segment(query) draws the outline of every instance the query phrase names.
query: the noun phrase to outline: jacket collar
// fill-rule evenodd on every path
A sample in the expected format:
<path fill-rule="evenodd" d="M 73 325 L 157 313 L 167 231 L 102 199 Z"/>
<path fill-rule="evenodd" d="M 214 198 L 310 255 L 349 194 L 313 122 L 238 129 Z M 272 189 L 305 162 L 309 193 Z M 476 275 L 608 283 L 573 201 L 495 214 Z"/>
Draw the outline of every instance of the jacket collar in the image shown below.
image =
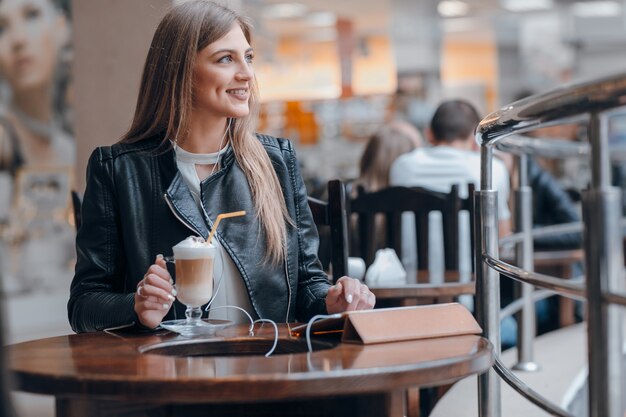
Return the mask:
<path fill-rule="evenodd" d="M 178 220 L 197 234 L 207 240 L 209 232 L 207 227 L 204 214 L 198 206 L 189 189 L 183 179 L 181 174 L 177 171 L 172 182 L 166 191 L 165 197 L 173 213 Z"/>
<path fill-rule="evenodd" d="M 163 151 L 159 154 L 160 164 L 168 172 L 174 173 L 173 178 L 166 190 L 164 197 L 173 215 L 188 228 L 192 230 L 197 235 L 201 236 L 205 239 L 208 238 L 208 230 L 203 213 L 196 203 L 191 192 L 177 168 L 173 147 Z"/>
<path fill-rule="evenodd" d="M 208 239 L 209 230 L 207 226 L 209 221 L 206 212 L 197 204 L 176 165 L 176 158 L 174 149 L 172 148 L 164 152 L 161 156 L 164 163 L 176 173 L 166 191 L 165 197 L 171 210 L 178 220 L 197 234 L 205 239 Z M 201 187 L 224 174 L 226 170 L 230 168 L 235 159 L 232 144 L 227 151 L 222 155 L 220 169 L 212 178 L 202 181 Z"/>

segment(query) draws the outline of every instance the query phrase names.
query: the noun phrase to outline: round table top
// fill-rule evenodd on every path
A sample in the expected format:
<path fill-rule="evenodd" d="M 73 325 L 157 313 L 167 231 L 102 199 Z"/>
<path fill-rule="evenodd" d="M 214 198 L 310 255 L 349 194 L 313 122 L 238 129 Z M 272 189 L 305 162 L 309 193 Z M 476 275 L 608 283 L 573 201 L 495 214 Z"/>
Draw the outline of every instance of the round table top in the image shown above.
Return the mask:
<path fill-rule="evenodd" d="M 469 375 L 481 373 L 489 369 L 493 361 L 492 346 L 486 339 L 475 335 L 457 336 L 367 345 L 339 343 L 330 348 L 313 352 L 276 354 L 267 358 L 262 355 L 246 356 L 226 356 L 232 347 L 261 341 L 271 347 L 275 330 L 272 325 L 256 326 L 254 336 L 248 336 L 248 326 L 241 325 L 223 329 L 210 339 L 186 339 L 166 331 L 149 335 L 110 334 L 102 332 L 62 336 L 20 343 L 8 347 L 9 367 L 15 379 L 16 389 L 29 392 L 60 396 L 87 396 L 125 400 L 159 400 L 165 402 L 226 402 L 292 399 L 383 392 L 415 386 L 432 386 L 455 381 Z M 151 353 L 139 353 L 147 347 L 170 342 L 177 346 L 219 346 L 220 356 L 173 356 Z M 306 346 L 306 342 L 291 335 L 286 324 L 279 326 L 280 342 Z"/>

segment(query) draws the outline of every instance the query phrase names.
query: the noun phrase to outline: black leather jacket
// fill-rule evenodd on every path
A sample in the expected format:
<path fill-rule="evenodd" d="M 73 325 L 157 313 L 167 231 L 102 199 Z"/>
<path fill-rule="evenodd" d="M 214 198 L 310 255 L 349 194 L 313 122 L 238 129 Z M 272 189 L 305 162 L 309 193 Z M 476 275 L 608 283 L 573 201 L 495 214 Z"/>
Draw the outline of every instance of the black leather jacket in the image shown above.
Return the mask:
<path fill-rule="evenodd" d="M 97 148 L 90 157 L 87 172 L 87 185 L 82 206 L 82 224 L 76 238 L 77 262 L 68 305 L 68 313 L 71 326 L 77 332 L 95 331 L 138 322 L 134 309 L 134 291 L 158 253 L 169 256 L 173 245 L 190 235 L 200 235 L 207 239 L 212 221 L 219 213 L 246 210 L 246 216 L 221 223 L 216 235 L 236 265 L 245 283 L 252 306 L 259 317 L 281 322 L 307 319 L 326 312 L 325 297 L 330 285 L 317 257 L 318 235 L 307 201 L 306 191 L 292 145 L 288 140 L 258 135 L 272 162 L 282 187 L 288 211 L 297 227 L 288 226 L 286 260 L 279 265 L 263 262 L 266 249 L 264 234 L 256 217 L 249 185 L 231 150 L 224 154 L 219 171 L 201 183 L 201 196 L 205 213 L 200 210 L 177 168 L 174 150 L 161 148 L 161 138 L 148 139 L 132 144 L 121 144 Z M 184 318 L 184 306 L 176 301 L 165 319 Z"/>

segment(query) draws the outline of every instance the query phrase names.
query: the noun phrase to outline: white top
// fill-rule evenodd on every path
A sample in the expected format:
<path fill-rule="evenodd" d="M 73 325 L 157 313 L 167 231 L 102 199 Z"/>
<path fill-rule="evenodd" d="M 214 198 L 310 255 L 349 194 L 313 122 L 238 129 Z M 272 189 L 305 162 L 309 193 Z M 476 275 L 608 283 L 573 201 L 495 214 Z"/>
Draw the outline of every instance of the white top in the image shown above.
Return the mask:
<path fill-rule="evenodd" d="M 390 184 L 394 186 L 403 186 L 412 187 L 419 186 L 441 192 L 449 192 L 452 185 L 458 184 L 460 198 L 466 198 L 468 193 L 467 185 L 473 183 L 478 190 L 480 183 L 480 153 L 446 146 L 437 146 L 429 148 L 418 148 L 397 158 L 392 165 L 390 172 Z M 434 212 L 429 214 L 429 271 L 435 283 L 443 282 L 444 264 L 441 213 Z M 405 213 L 403 220 L 402 261 L 410 277 L 414 277 L 417 266 L 414 218 L 413 213 Z M 509 192 L 509 174 L 503 162 L 494 157 L 492 165 L 494 189 L 498 191 L 498 215 L 501 220 L 511 218 L 508 206 Z M 461 280 L 468 280 L 471 271 L 470 234 L 468 213 L 462 212 L 460 216 L 459 256 Z"/>
<path fill-rule="evenodd" d="M 473 183 L 478 190 L 480 186 L 480 169 L 481 165 L 479 152 L 458 149 L 447 146 L 437 146 L 428 148 L 419 148 L 398 157 L 392 165 L 390 172 L 390 184 L 409 187 L 418 186 L 442 192 L 449 192 L 452 185 L 459 184 L 459 197 L 467 198 L 467 185 Z M 508 206 L 509 192 L 509 175 L 504 163 L 497 158 L 493 158 L 492 168 L 493 188 L 498 191 L 498 216 L 502 220 L 511 218 Z"/>
<path fill-rule="evenodd" d="M 240 307 L 250 314 L 254 320 L 258 318 L 252 307 L 245 284 L 238 270 L 227 252 L 216 238 L 212 238 L 213 243 L 217 248 L 217 253 L 214 265 L 214 287 L 217 293 L 211 307 L 210 318 L 229 320 L 238 323 L 248 323 L 247 317 L 241 312 L 236 309 L 228 308 L 216 308 L 229 305 Z M 176 160 L 179 171 L 200 209 L 204 210 L 200 197 L 200 179 L 197 173 L 195 165 L 200 164 L 207 165 L 219 163 L 220 156 L 227 151 L 230 145 L 226 145 L 223 149 L 218 152 L 209 154 L 197 154 L 186 151 L 178 146 L 175 146 Z"/>

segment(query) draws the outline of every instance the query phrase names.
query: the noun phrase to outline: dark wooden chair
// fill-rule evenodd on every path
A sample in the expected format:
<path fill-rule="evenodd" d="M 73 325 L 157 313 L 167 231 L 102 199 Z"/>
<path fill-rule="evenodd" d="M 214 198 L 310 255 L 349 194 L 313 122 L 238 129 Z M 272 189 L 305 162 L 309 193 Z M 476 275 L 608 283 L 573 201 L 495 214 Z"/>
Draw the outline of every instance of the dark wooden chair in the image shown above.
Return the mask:
<path fill-rule="evenodd" d="M 473 200 L 474 186 L 470 184 L 468 188 L 468 197 L 462 200 L 458 194 L 458 186 L 454 185 L 449 193 L 438 192 L 424 188 L 391 187 L 372 193 L 357 190 L 357 196 L 349 201 L 348 208 L 350 215 L 356 217 L 356 221 L 351 221 L 350 225 L 356 228 L 357 255 L 364 258 L 367 266 L 373 262 L 376 252 L 381 246 L 393 248 L 402 259 L 402 242 L 403 212 L 411 212 L 415 215 L 416 245 L 418 267 L 416 283 L 397 287 L 383 287 L 371 288 L 377 299 L 377 306 L 411 305 L 453 301 L 462 295 L 473 295 L 475 291 L 475 283 L 473 279 L 469 282 L 459 282 L 459 212 L 466 209 L 469 213 L 470 229 L 473 234 Z M 442 215 L 442 223 L 444 258 L 444 283 L 435 284 L 430 282 L 429 271 L 429 214 L 434 211 L 439 211 Z M 450 386 L 446 386 L 435 389 L 427 389 L 409 388 L 405 394 L 407 417 L 420 417 L 420 409 L 426 416 L 437 401 Z M 470 237 L 472 253 L 473 255 L 473 238 Z"/>
<path fill-rule="evenodd" d="M 77 231 L 80 227 L 82 222 L 81 212 L 82 202 L 82 197 L 77 191 L 73 190 L 71 192 L 71 197 L 74 217 L 75 227 Z"/>
<path fill-rule="evenodd" d="M 332 266 L 332 271 L 333 281 L 347 274 L 348 243 L 347 232 L 348 234 L 347 221 L 345 188 L 343 183 L 339 180 L 332 180 L 328 182 L 328 203 L 312 197 L 308 197 L 309 206 L 312 212 L 314 221 L 320 231 L 326 226 L 330 231 L 330 262 Z"/>
<path fill-rule="evenodd" d="M 458 186 L 454 185 L 449 193 L 438 192 L 420 187 L 409 188 L 405 187 L 390 187 L 370 194 L 360 189 L 354 199 L 350 200 L 348 209 L 351 216 L 357 216 L 356 222 L 350 223 L 355 227 L 358 234 L 357 255 L 363 257 L 368 267 L 373 262 L 376 251 L 380 246 L 393 248 L 402 259 L 402 244 L 403 212 L 412 212 L 415 217 L 415 233 L 417 240 L 417 255 L 418 270 L 415 284 L 400 288 L 374 289 L 379 300 L 397 298 L 401 292 L 401 298 L 406 300 L 424 298 L 431 302 L 433 298 L 450 300 L 464 294 L 473 294 L 475 290 L 473 282 L 459 283 L 459 212 L 463 210 L 469 211 L 470 229 L 473 230 L 473 206 L 472 201 L 474 189 L 473 185 L 468 186 L 468 198 L 462 200 L 458 194 Z M 444 263 L 445 268 L 444 275 L 445 284 L 431 284 L 429 274 L 429 214 L 434 211 L 442 212 Z M 377 216 L 382 219 L 382 227 L 377 226 Z M 384 235 L 377 237 L 377 232 Z"/>

